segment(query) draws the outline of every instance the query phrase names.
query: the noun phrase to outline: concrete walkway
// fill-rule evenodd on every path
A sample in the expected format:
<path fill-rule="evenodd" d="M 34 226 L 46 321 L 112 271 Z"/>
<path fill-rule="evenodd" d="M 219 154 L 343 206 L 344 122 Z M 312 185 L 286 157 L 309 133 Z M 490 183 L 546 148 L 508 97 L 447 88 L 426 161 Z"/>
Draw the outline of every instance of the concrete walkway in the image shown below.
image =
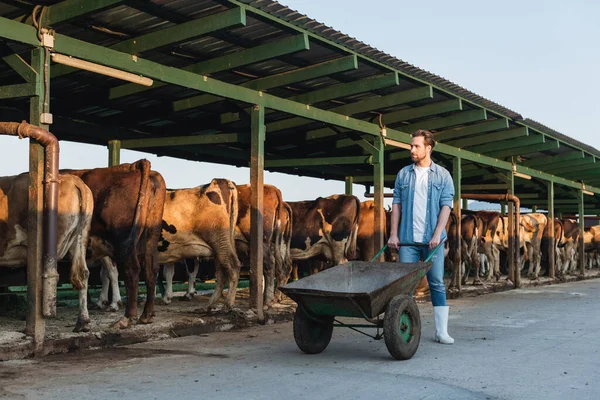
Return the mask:
<path fill-rule="evenodd" d="M 483 399 L 600 399 L 600 279 L 511 291 L 451 301 L 450 333 L 457 340 L 454 346 L 444 346 L 433 342 L 432 312 L 430 304 L 420 304 L 423 323 L 423 333 L 419 350 L 410 361 L 392 361 L 383 343 L 343 328 L 336 330 L 328 348 L 320 355 L 305 355 L 298 350 L 293 339 L 291 323 L 252 327 L 239 331 L 213 333 L 103 350 L 51 356 L 38 360 L 8 361 L 0 364 L 0 397 L 54 399 L 73 397 L 80 399 L 152 399 L 183 398 L 238 399 Z"/>

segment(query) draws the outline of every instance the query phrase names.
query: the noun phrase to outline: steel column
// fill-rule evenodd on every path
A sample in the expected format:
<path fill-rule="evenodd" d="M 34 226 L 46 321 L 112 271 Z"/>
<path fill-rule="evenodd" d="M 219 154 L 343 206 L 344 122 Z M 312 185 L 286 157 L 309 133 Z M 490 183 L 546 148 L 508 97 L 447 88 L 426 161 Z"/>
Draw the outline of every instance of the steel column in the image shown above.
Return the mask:
<path fill-rule="evenodd" d="M 120 159 L 121 141 L 119 140 L 112 140 L 108 142 L 108 149 L 109 153 L 108 158 L 108 165 L 111 166 L 119 165 L 120 163 Z"/>
<path fill-rule="evenodd" d="M 345 194 L 348 195 L 352 195 L 353 193 L 353 177 L 351 176 L 346 176 L 345 179 Z"/>
<path fill-rule="evenodd" d="M 579 257 L 580 275 L 584 277 L 585 271 L 585 244 L 584 242 L 585 224 L 584 195 L 583 190 L 578 190 L 578 205 L 579 227 L 580 231 L 578 236 L 580 237 L 578 246 L 579 248 Z"/>
<path fill-rule="evenodd" d="M 43 274 L 42 253 L 43 239 L 42 235 L 43 229 L 43 186 L 42 181 L 44 174 L 44 166 L 45 162 L 44 149 L 36 140 L 30 138 L 29 153 L 29 191 L 28 202 L 27 281 L 27 289 L 28 309 L 26 325 L 26 334 L 32 337 L 36 352 L 42 349 L 45 335 L 45 321 L 42 314 L 43 292 Z M 30 101 L 30 123 L 48 130 L 48 125 L 41 124 L 40 119 L 44 104 L 44 81 L 43 77 L 44 51 L 43 47 L 32 50 L 31 57 L 31 65 L 37 73 L 35 77 L 36 96 L 32 97 Z"/>
<path fill-rule="evenodd" d="M 547 216 L 548 220 L 548 263 L 548 274 L 549 278 L 554 279 L 555 277 L 555 236 L 554 232 L 555 228 L 554 223 L 554 182 L 547 182 L 548 192 L 548 206 L 547 208 L 548 212 Z"/>
<path fill-rule="evenodd" d="M 453 159 L 453 180 L 455 193 L 454 198 L 453 211 L 457 218 L 456 227 L 455 243 L 456 247 L 455 263 L 454 267 L 456 276 L 456 283 L 459 293 L 462 291 L 462 270 L 461 266 L 462 262 L 461 251 L 461 242 L 460 238 L 461 228 L 461 195 L 462 163 L 462 159 L 458 157 Z M 466 202 L 469 200 L 465 199 L 463 200 Z"/>
<path fill-rule="evenodd" d="M 263 303 L 264 284 L 263 277 L 263 211 L 264 189 L 264 154 L 265 126 L 264 122 L 265 110 L 263 106 L 255 105 L 251 111 L 251 146 L 250 169 L 251 193 L 251 234 L 250 265 L 250 307 L 255 309 L 258 315 L 259 322 L 264 322 Z"/>
<path fill-rule="evenodd" d="M 519 228 L 518 224 L 515 224 L 515 206 L 513 202 L 508 202 L 508 261 L 509 271 L 508 276 L 513 282 L 516 288 L 520 288 L 520 272 L 519 253 L 518 242 Z M 510 171 L 507 175 L 507 182 L 508 186 L 507 193 L 514 196 L 514 172 Z"/>
<path fill-rule="evenodd" d="M 374 157 L 373 175 L 374 183 L 374 251 L 379 251 L 385 244 L 385 227 L 386 221 L 384 213 L 384 165 L 385 145 L 382 137 L 374 139 L 374 146 L 378 149 L 377 153 Z M 385 261 L 384 256 L 380 255 L 378 261 Z"/>

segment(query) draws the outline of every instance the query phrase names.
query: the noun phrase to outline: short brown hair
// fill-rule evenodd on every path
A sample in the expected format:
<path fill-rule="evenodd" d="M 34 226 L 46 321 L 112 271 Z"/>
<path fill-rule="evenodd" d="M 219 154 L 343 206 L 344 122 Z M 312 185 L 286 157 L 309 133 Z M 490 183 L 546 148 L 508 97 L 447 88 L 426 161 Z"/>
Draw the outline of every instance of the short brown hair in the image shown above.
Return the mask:
<path fill-rule="evenodd" d="M 414 132 L 411 134 L 412 138 L 419 137 L 423 137 L 425 145 L 427 145 L 431 146 L 432 150 L 435 146 L 436 142 L 433 135 L 430 131 L 426 130 L 418 130 Z"/>

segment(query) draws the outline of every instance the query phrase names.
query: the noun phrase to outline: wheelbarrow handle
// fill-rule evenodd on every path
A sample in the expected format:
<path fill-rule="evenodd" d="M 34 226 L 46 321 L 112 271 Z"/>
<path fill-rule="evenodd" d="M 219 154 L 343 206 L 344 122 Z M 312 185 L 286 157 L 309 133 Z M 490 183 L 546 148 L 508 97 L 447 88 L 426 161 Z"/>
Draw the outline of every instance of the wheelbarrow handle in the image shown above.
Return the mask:
<path fill-rule="evenodd" d="M 406 246 L 415 247 L 428 247 L 429 245 L 425 243 L 399 243 L 398 246 L 401 247 L 408 247 Z M 428 256 L 425 260 L 425 262 L 429 262 L 430 260 L 444 243 L 447 240 L 445 239 L 438 244 Z M 384 251 L 389 247 L 386 243 L 373 258 L 370 262 L 375 262 Z"/>

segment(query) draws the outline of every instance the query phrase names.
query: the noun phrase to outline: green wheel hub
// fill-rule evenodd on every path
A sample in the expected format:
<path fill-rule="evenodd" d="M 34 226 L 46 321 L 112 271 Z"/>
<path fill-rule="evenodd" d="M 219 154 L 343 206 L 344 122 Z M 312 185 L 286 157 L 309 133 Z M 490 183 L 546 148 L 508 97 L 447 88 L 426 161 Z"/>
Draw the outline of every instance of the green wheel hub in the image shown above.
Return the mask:
<path fill-rule="evenodd" d="M 400 316 L 398 329 L 400 337 L 405 344 L 409 342 L 412 337 L 412 327 L 410 315 L 408 312 L 404 311 Z"/>

